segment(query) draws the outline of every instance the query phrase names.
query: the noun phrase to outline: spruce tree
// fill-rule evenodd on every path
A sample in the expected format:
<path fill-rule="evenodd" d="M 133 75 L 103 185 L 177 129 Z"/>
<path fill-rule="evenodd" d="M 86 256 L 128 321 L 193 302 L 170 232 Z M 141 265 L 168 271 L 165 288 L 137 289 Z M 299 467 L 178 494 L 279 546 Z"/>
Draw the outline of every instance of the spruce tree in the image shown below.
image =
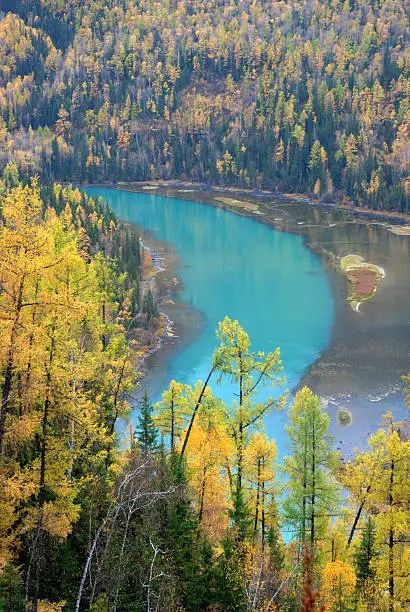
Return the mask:
<path fill-rule="evenodd" d="M 366 521 L 361 536 L 359 546 L 354 557 L 356 569 L 357 585 L 358 589 L 362 590 L 365 585 L 374 578 L 375 572 L 372 566 L 371 562 L 377 555 L 375 543 L 376 537 L 376 528 L 373 520 L 371 516 L 369 516 Z"/>
<path fill-rule="evenodd" d="M 279 571 L 284 565 L 284 557 L 281 544 L 279 531 L 277 527 L 273 525 L 269 530 L 267 538 L 267 542 L 269 549 L 269 558 L 272 565 Z"/>
<path fill-rule="evenodd" d="M 251 530 L 252 518 L 250 508 L 243 489 L 238 487 L 233 500 L 233 507 L 230 513 L 230 517 L 236 530 L 237 536 L 236 538 L 238 542 L 243 541 L 249 537 Z"/>
<path fill-rule="evenodd" d="M 147 315 L 147 319 L 148 325 L 152 318 L 158 317 L 159 312 L 155 303 L 154 298 L 150 289 L 149 289 L 147 294 L 143 297 L 143 312 Z"/>
<path fill-rule="evenodd" d="M 228 533 L 226 538 L 222 541 L 223 553 L 217 558 L 215 593 L 216 598 L 221 610 L 228 610 L 232 612 L 243 612 L 247 609 L 246 604 L 246 593 L 244 579 L 243 554 L 238 550 L 238 546 L 232 537 L 233 533 Z"/>
<path fill-rule="evenodd" d="M 187 486 L 187 477 L 185 463 L 180 461 L 176 453 L 168 456 L 167 474 L 170 482 L 176 487 L 177 493 L 174 499 L 163 507 L 162 519 L 163 523 L 162 528 L 165 546 L 170 560 L 170 572 L 175 576 L 177 599 L 181 601 L 183 610 L 207 610 L 214 602 L 214 575 L 212 546 L 205 532 L 200 529 L 197 514 L 193 509 Z"/>
<path fill-rule="evenodd" d="M 140 413 L 138 419 L 136 430 L 136 436 L 142 450 L 146 453 L 158 451 L 157 432 L 153 417 L 153 407 L 150 401 L 148 392 L 145 390 L 143 398 L 140 407 Z"/>

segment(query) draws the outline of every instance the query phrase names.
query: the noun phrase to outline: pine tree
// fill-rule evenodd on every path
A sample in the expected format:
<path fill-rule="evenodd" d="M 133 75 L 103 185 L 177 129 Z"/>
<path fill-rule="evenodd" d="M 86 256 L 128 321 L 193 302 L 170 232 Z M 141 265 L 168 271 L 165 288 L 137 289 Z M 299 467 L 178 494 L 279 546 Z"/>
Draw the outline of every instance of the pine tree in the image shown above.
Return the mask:
<path fill-rule="evenodd" d="M 159 313 L 158 309 L 155 303 L 151 290 L 149 289 L 147 294 L 143 297 L 143 312 L 147 315 L 147 319 L 148 325 L 152 318 L 158 317 Z"/>
<path fill-rule="evenodd" d="M 273 566 L 276 570 L 280 570 L 284 564 L 284 557 L 281 544 L 279 528 L 275 525 L 272 525 L 269 530 L 267 538 L 267 544 L 269 548 L 269 553 L 270 561 Z"/>
<path fill-rule="evenodd" d="M 231 536 L 233 535 L 229 533 L 222 543 L 223 551 L 218 560 L 217 572 L 216 591 L 217 600 L 222 610 L 228 610 L 234 612 L 241 612 L 246 610 L 246 596 L 243 573 L 243 563 L 238 552 L 238 547 Z"/>
<path fill-rule="evenodd" d="M 178 488 L 178 494 L 174 501 L 168 504 L 164 512 L 164 534 L 172 570 L 177 576 L 177 594 L 182 604 L 181 608 L 188 610 L 200 610 L 207 609 L 213 598 L 213 586 L 212 555 L 211 548 L 205 533 L 201 532 L 196 514 L 193 510 L 186 486 L 187 482 L 186 470 L 184 465 L 175 454 L 169 456 L 168 471 L 168 476 Z M 173 609 L 180 609 L 179 605 Z"/>
<path fill-rule="evenodd" d="M 24 595 L 23 584 L 19 569 L 10 564 L 5 567 L 0 575 L 0 608 L 1 612 L 12 612 L 24 609 Z"/>

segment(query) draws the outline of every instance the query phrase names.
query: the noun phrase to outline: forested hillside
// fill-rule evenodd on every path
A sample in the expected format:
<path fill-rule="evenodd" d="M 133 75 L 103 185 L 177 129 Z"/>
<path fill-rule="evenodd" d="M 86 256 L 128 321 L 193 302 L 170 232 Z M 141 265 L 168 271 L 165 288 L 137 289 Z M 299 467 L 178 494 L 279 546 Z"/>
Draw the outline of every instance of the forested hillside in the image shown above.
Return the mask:
<path fill-rule="evenodd" d="M 317 197 L 342 198 L 371 207 L 408 211 L 410 193 L 409 4 L 399 0 L 250 1 L 98 0 L 2 0 L 0 30 L 0 164 L 16 159 L 23 174 L 30 176 L 39 171 L 46 178 L 75 181 L 183 179 L 219 184 L 314 193 Z"/>

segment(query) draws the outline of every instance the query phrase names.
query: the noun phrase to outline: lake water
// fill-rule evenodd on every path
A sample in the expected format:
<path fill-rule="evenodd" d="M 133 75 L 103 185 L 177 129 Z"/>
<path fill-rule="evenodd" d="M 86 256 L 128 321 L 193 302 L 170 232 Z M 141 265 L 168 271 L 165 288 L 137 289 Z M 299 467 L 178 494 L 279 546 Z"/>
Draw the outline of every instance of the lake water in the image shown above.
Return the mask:
<path fill-rule="evenodd" d="M 168 366 L 167 378 L 191 384 L 204 379 L 208 372 L 216 344 L 215 331 L 219 322 L 227 315 L 233 319 L 237 319 L 249 334 L 254 349 L 268 352 L 280 347 L 288 387 L 293 388 L 328 344 L 334 319 L 334 302 L 327 276 L 319 256 L 306 247 L 301 236 L 277 231 L 250 218 L 242 217 L 225 210 L 194 202 L 160 196 L 100 188 L 86 190 L 91 194 L 98 193 L 108 202 L 121 220 L 133 222 L 144 228 L 153 230 L 158 239 L 171 242 L 177 250 L 181 264 L 178 273 L 183 285 L 179 300 L 200 311 L 202 315 L 201 328 L 195 340 L 174 355 Z M 217 386 L 214 381 L 213 390 L 226 401 L 232 401 L 232 386 L 227 382 Z M 266 418 L 267 432 L 274 435 L 275 423 L 284 419 L 275 412 Z"/>
<path fill-rule="evenodd" d="M 150 360 L 151 372 L 144 382 L 155 401 L 171 379 L 192 384 L 207 375 L 216 343 L 215 332 L 218 323 L 226 315 L 239 321 L 249 334 L 255 350 L 271 351 L 280 346 L 287 387 L 292 390 L 302 382 L 311 386 L 327 406 L 332 419 L 332 430 L 342 451 L 348 456 L 354 446 L 362 446 L 368 434 L 376 429 L 384 411 L 392 408 L 396 418 L 405 418 L 406 410 L 401 392 L 401 375 L 409 370 L 410 319 L 409 315 L 410 293 L 409 238 L 392 235 L 380 222 L 356 217 L 335 209 L 320 209 L 304 203 L 275 199 L 258 204 L 263 215 L 257 220 L 205 204 L 213 197 L 196 192 L 168 196 L 98 187 L 85 190 L 91 195 L 103 196 L 121 220 L 135 223 L 151 232 L 156 239 L 172 244 L 180 261 L 176 273 L 184 286 L 177 298 L 179 304 L 178 315 L 187 329 L 186 338 L 176 343 L 171 352 L 161 351 Z M 362 255 L 369 261 L 385 268 L 386 274 L 373 300 L 362 305 L 361 312 L 355 314 L 345 302 L 346 284 L 332 266 L 323 264 L 333 255 L 340 256 L 353 252 Z M 269 414 L 265 420 L 267 433 L 276 438 L 280 454 L 286 453 L 285 412 Z M 234 390 L 228 382 L 218 385 L 213 380 L 212 389 L 226 401 L 232 401 Z M 340 427 L 336 411 L 341 407 L 349 409 L 354 419 L 351 427 Z"/>

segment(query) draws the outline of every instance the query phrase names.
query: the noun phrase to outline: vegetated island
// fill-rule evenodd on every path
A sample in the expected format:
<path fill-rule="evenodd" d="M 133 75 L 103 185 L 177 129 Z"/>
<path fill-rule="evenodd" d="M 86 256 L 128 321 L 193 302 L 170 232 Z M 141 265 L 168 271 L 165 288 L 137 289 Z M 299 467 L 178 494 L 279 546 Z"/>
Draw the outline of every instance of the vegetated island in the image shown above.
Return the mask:
<path fill-rule="evenodd" d="M 385 271 L 379 266 L 366 262 L 362 256 L 354 254 L 350 254 L 340 258 L 340 269 L 342 273 L 348 280 L 350 284 L 347 300 L 353 310 L 359 312 L 359 308 L 361 303 L 370 299 L 375 295 L 379 280 L 385 276 Z"/>

